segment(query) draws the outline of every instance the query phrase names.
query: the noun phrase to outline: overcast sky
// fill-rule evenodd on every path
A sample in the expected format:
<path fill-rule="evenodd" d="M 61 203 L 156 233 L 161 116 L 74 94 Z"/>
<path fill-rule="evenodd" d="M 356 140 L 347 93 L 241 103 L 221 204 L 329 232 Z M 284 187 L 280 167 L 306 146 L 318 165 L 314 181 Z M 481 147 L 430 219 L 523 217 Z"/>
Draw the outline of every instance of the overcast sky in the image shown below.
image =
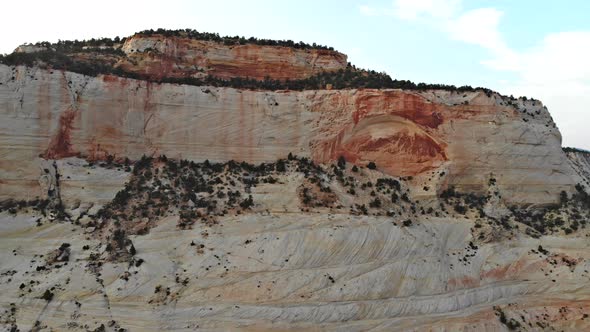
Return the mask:
<path fill-rule="evenodd" d="M 40 1 L 21 0 L 2 3 L 4 15 L 0 23 L 0 53 L 10 53 L 18 44 L 47 40 L 126 36 L 140 30 L 152 28 L 188 28 L 225 35 L 255 36 L 260 38 L 289 39 L 332 46 L 349 55 L 349 60 L 357 66 L 386 72 L 395 78 L 422 82 L 489 87 L 504 94 L 523 95 L 539 99 L 547 105 L 563 135 L 564 145 L 590 149 L 590 18 L 590 1 L 510 0 L 377 0 L 355 1 L 350 0 L 278 1 L 274 0 L 156 1 Z"/>

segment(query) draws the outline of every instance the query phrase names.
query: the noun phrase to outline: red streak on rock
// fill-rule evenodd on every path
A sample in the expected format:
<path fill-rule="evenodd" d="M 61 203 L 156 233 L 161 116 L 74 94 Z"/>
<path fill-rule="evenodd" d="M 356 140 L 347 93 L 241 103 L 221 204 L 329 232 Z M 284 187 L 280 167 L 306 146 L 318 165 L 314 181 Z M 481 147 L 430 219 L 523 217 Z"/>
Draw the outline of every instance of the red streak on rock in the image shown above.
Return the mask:
<path fill-rule="evenodd" d="M 448 286 L 448 290 L 450 291 L 467 287 L 471 288 L 479 286 L 479 284 L 480 280 L 467 276 L 462 276 L 464 277 L 453 278 L 449 280 L 448 280 L 447 284 Z"/>
<path fill-rule="evenodd" d="M 345 146 L 349 146 L 353 148 L 357 148 L 359 152 L 382 152 L 386 151 L 391 152 L 400 152 L 425 157 L 435 157 L 441 154 L 444 158 L 444 150 L 433 140 L 426 136 L 415 135 L 413 136 L 402 133 L 398 133 L 389 137 L 373 139 L 369 138 L 365 141 L 347 143 Z M 395 150 L 391 148 L 395 146 Z"/>
<path fill-rule="evenodd" d="M 236 77 L 248 77 L 253 79 L 262 80 L 267 77 L 280 80 L 307 78 L 318 72 L 331 71 L 345 68 L 347 64 L 347 56 L 338 52 L 326 50 L 304 49 L 295 49 L 287 47 L 255 45 L 251 44 L 241 45 L 224 45 L 220 43 L 209 41 L 195 40 L 179 37 L 168 37 L 155 35 L 150 37 L 144 36 L 134 36 L 127 39 L 127 45 L 145 40 L 157 44 L 158 51 L 151 51 L 132 54 L 131 59 L 125 59 L 118 64 L 122 68 L 140 75 L 145 78 L 156 80 L 166 77 L 182 78 L 187 77 L 202 77 L 209 75 L 224 79 L 228 79 Z"/>
<path fill-rule="evenodd" d="M 418 134 L 413 135 L 400 132 L 387 137 L 374 138 L 367 135 L 353 137 L 337 148 L 334 155 L 332 155 L 332 159 L 337 159 L 341 154 L 351 162 L 367 161 L 374 161 L 383 169 L 397 175 L 414 175 L 437 167 L 440 162 L 447 160 L 444 148 L 429 137 Z"/>
<path fill-rule="evenodd" d="M 445 136 L 440 127 L 443 123 L 455 117 L 456 109 L 452 106 L 430 102 L 426 97 L 412 92 L 393 90 L 360 89 L 349 100 L 339 100 L 334 93 L 321 109 L 349 109 L 350 113 L 336 113 L 328 115 L 320 130 L 325 134 L 326 139 L 320 138 L 312 143 L 314 161 L 329 162 L 343 156 L 350 162 L 363 165 L 371 161 L 375 162 L 382 171 L 397 176 L 413 176 L 436 168 L 449 159 L 446 149 Z"/>
<path fill-rule="evenodd" d="M 49 146 L 44 154 L 44 158 L 49 159 L 56 159 L 76 156 L 80 153 L 73 152 L 71 149 L 72 147 L 71 140 L 71 131 L 73 127 L 73 121 L 75 120 L 77 113 L 75 109 L 69 108 L 60 115 L 58 128 L 57 131 L 51 140 Z"/>
<path fill-rule="evenodd" d="M 442 111 L 444 110 L 444 105 L 431 103 L 427 101 L 424 97 L 411 93 L 398 91 L 383 91 L 371 90 L 364 93 L 357 98 L 355 105 L 356 110 L 352 115 L 354 123 L 358 124 L 360 120 L 366 117 L 380 113 L 385 113 L 399 116 L 412 121 L 420 125 L 431 128 L 436 128 L 443 123 Z"/>
<path fill-rule="evenodd" d="M 88 155 L 84 157 L 86 160 L 91 161 L 99 161 L 106 160 L 110 156 L 116 157 L 116 155 L 111 151 L 109 151 L 102 146 L 101 145 L 101 144 L 96 142 L 96 139 L 92 139 L 89 143 L 87 147 Z M 116 158 L 116 160 L 120 160 L 124 158 Z"/>
<path fill-rule="evenodd" d="M 111 82 L 109 83 L 117 82 L 119 79 L 119 77 L 111 75 L 104 75 L 103 77 L 102 75 L 103 82 Z"/>

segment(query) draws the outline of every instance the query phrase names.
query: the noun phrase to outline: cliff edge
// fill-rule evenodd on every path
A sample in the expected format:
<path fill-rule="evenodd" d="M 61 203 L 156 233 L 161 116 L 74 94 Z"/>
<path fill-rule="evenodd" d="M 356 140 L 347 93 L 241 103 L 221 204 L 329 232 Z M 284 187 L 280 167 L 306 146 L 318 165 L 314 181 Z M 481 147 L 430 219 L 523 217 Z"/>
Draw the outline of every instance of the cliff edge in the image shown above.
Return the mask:
<path fill-rule="evenodd" d="M 191 29 L 170 31 L 150 29 L 130 37 L 24 45 L 0 60 L 0 327 L 6 330 L 139 331 L 315 330 L 330 331 L 582 331 L 590 329 L 590 273 L 590 194 L 590 157 L 586 151 L 561 147 L 561 135 L 546 107 L 539 100 L 503 96 L 486 88 L 417 84 L 349 65 L 346 56 L 326 46 L 199 33 Z"/>

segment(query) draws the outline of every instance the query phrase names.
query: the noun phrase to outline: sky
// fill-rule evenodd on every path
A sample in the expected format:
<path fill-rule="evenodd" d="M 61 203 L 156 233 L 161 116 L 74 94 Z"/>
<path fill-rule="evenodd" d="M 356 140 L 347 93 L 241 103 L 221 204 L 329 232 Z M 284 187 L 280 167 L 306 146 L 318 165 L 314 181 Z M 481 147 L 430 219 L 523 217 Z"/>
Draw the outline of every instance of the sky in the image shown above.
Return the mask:
<path fill-rule="evenodd" d="M 590 25 L 590 0 L 494 0 L 314 0 L 241 0 L 188 1 L 183 0 L 151 1 L 44 1 L 18 0 L 2 4 L 5 14 L 0 22 L 0 53 L 9 53 L 20 44 L 28 42 L 127 36 L 141 30 L 153 28 L 190 28 L 205 32 L 216 32 L 222 35 L 294 40 L 331 46 L 349 56 L 349 61 L 359 67 L 386 72 L 394 78 L 420 82 L 487 87 L 507 95 L 532 97 L 541 100 L 549 109 L 563 136 L 563 145 L 590 149 Z"/>

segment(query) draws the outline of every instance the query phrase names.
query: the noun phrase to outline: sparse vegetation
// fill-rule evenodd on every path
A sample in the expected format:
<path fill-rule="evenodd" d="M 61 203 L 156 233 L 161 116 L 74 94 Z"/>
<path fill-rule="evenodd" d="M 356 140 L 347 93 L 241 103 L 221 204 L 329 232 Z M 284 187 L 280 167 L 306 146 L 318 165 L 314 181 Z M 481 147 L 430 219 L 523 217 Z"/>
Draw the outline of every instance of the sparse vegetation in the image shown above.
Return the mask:
<path fill-rule="evenodd" d="M 49 302 L 53 299 L 54 295 L 55 294 L 48 289 L 47 288 L 41 297 L 41 299 L 45 300 L 45 301 Z"/>
<path fill-rule="evenodd" d="M 253 37 L 246 38 L 239 36 L 221 36 L 217 33 L 199 32 L 193 29 L 181 29 L 173 30 L 160 28 L 155 30 L 151 29 L 139 32 L 137 35 L 146 36 L 160 35 L 166 37 L 179 37 L 223 43 L 225 45 L 239 45 L 252 44 L 264 46 L 277 46 L 294 48 L 299 49 L 315 49 L 332 51 L 335 50 L 331 47 L 315 44 L 309 44 L 302 42 L 295 42 L 291 40 L 280 40 L 260 39 Z"/>
<path fill-rule="evenodd" d="M 507 327 L 510 331 L 514 331 L 517 330 L 522 327 L 521 323 L 515 319 L 513 318 L 508 318 L 504 312 L 499 306 L 496 306 L 492 309 L 494 309 L 496 315 L 501 323 Z"/>
<path fill-rule="evenodd" d="M 85 41 L 60 41 L 56 43 L 41 42 L 34 45 L 46 48 L 44 50 L 31 53 L 13 53 L 6 55 L 0 55 L 0 63 L 12 66 L 20 65 L 70 71 L 90 76 L 105 75 L 114 75 L 134 79 L 148 80 L 160 83 L 166 83 L 202 86 L 231 87 L 245 89 L 280 90 L 311 90 L 324 89 L 328 84 L 335 89 L 352 89 L 361 88 L 423 90 L 436 89 L 461 92 L 483 91 L 489 96 L 496 93 L 489 89 L 478 87 L 465 86 L 457 87 L 452 85 L 416 83 L 406 80 L 392 79 L 389 75 L 371 70 L 360 69 L 350 64 L 346 68 L 333 72 L 323 72 L 305 79 L 280 81 L 271 79 L 257 80 L 244 77 L 237 77 L 225 80 L 210 75 L 201 78 L 191 77 L 160 77 L 156 79 L 152 77 L 125 70 L 116 64 L 127 57 L 117 45 L 124 42 L 125 38 L 121 39 L 117 37 L 113 39 L 108 38 L 92 39 Z M 238 37 L 222 37 L 214 33 L 201 33 L 192 29 L 174 30 L 156 29 L 158 30 L 145 30 L 137 34 L 145 36 L 160 35 L 167 37 L 174 36 L 213 41 L 229 45 L 253 44 L 271 46 L 280 46 L 304 49 L 334 50 L 330 47 L 315 44 L 296 43 L 290 40 L 284 41 Z M 95 56 L 76 56 L 81 53 L 87 53 Z M 511 96 L 503 98 L 511 100 L 517 100 Z"/>
<path fill-rule="evenodd" d="M 346 158 L 345 160 L 344 156 L 340 156 L 338 159 L 338 163 L 337 163 L 339 168 L 341 169 L 345 169 L 346 165 Z"/>
<path fill-rule="evenodd" d="M 579 153 L 587 155 L 590 155 L 590 151 L 585 150 L 571 147 L 562 147 L 562 150 L 567 153 Z"/>
<path fill-rule="evenodd" d="M 35 211 L 39 211 L 45 215 L 48 211 L 50 201 L 46 199 L 38 199 L 28 200 L 30 201 L 24 200 L 18 200 L 8 199 L 0 202 L 0 212 L 7 211 L 12 214 L 15 214 L 20 211 L 30 208 Z"/>
<path fill-rule="evenodd" d="M 235 77 L 228 79 L 223 79 L 210 75 L 202 78 L 192 77 L 161 77 L 157 79 L 126 70 L 115 65 L 117 61 L 104 61 L 97 58 L 92 61 L 71 56 L 72 53 L 65 53 L 59 50 L 45 50 L 32 53 L 12 53 L 8 55 L 0 55 L 0 63 L 12 66 L 22 65 L 27 66 L 38 66 L 52 69 L 65 70 L 90 76 L 105 75 L 114 75 L 134 79 L 147 80 L 159 83 L 181 84 L 199 86 L 231 87 L 235 88 L 261 90 L 313 90 L 324 89 L 328 83 L 335 89 L 352 89 L 363 88 L 386 89 L 426 90 L 435 89 L 464 92 L 469 91 L 484 91 L 490 95 L 495 92 L 484 88 L 473 88 L 469 86 L 456 87 L 451 85 L 416 83 L 405 80 L 392 79 L 389 75 L 371 70 L 358 69 L 352 66 L 333 72 L 323 72 L 305 79 L 284 81 L 269 79 L 259 80 L 242 77 Z"/>
<path fill-rule="evenodd" d="M 571 198 L 564 192 L 560 192 L 560 203 L 555 205 L 533 209 L 528 209 L 516 206 L 510 207 L 515 221 L 530 227 L 528 234 L 536 238 L 541 235 L 552 234 L 562 231 L 566 234 L 570 234 L 582 228 L 585 228 L 590 217 L 590 197 L 584 189 L 582 185 L 576 185 L 577 192 Z"/>

